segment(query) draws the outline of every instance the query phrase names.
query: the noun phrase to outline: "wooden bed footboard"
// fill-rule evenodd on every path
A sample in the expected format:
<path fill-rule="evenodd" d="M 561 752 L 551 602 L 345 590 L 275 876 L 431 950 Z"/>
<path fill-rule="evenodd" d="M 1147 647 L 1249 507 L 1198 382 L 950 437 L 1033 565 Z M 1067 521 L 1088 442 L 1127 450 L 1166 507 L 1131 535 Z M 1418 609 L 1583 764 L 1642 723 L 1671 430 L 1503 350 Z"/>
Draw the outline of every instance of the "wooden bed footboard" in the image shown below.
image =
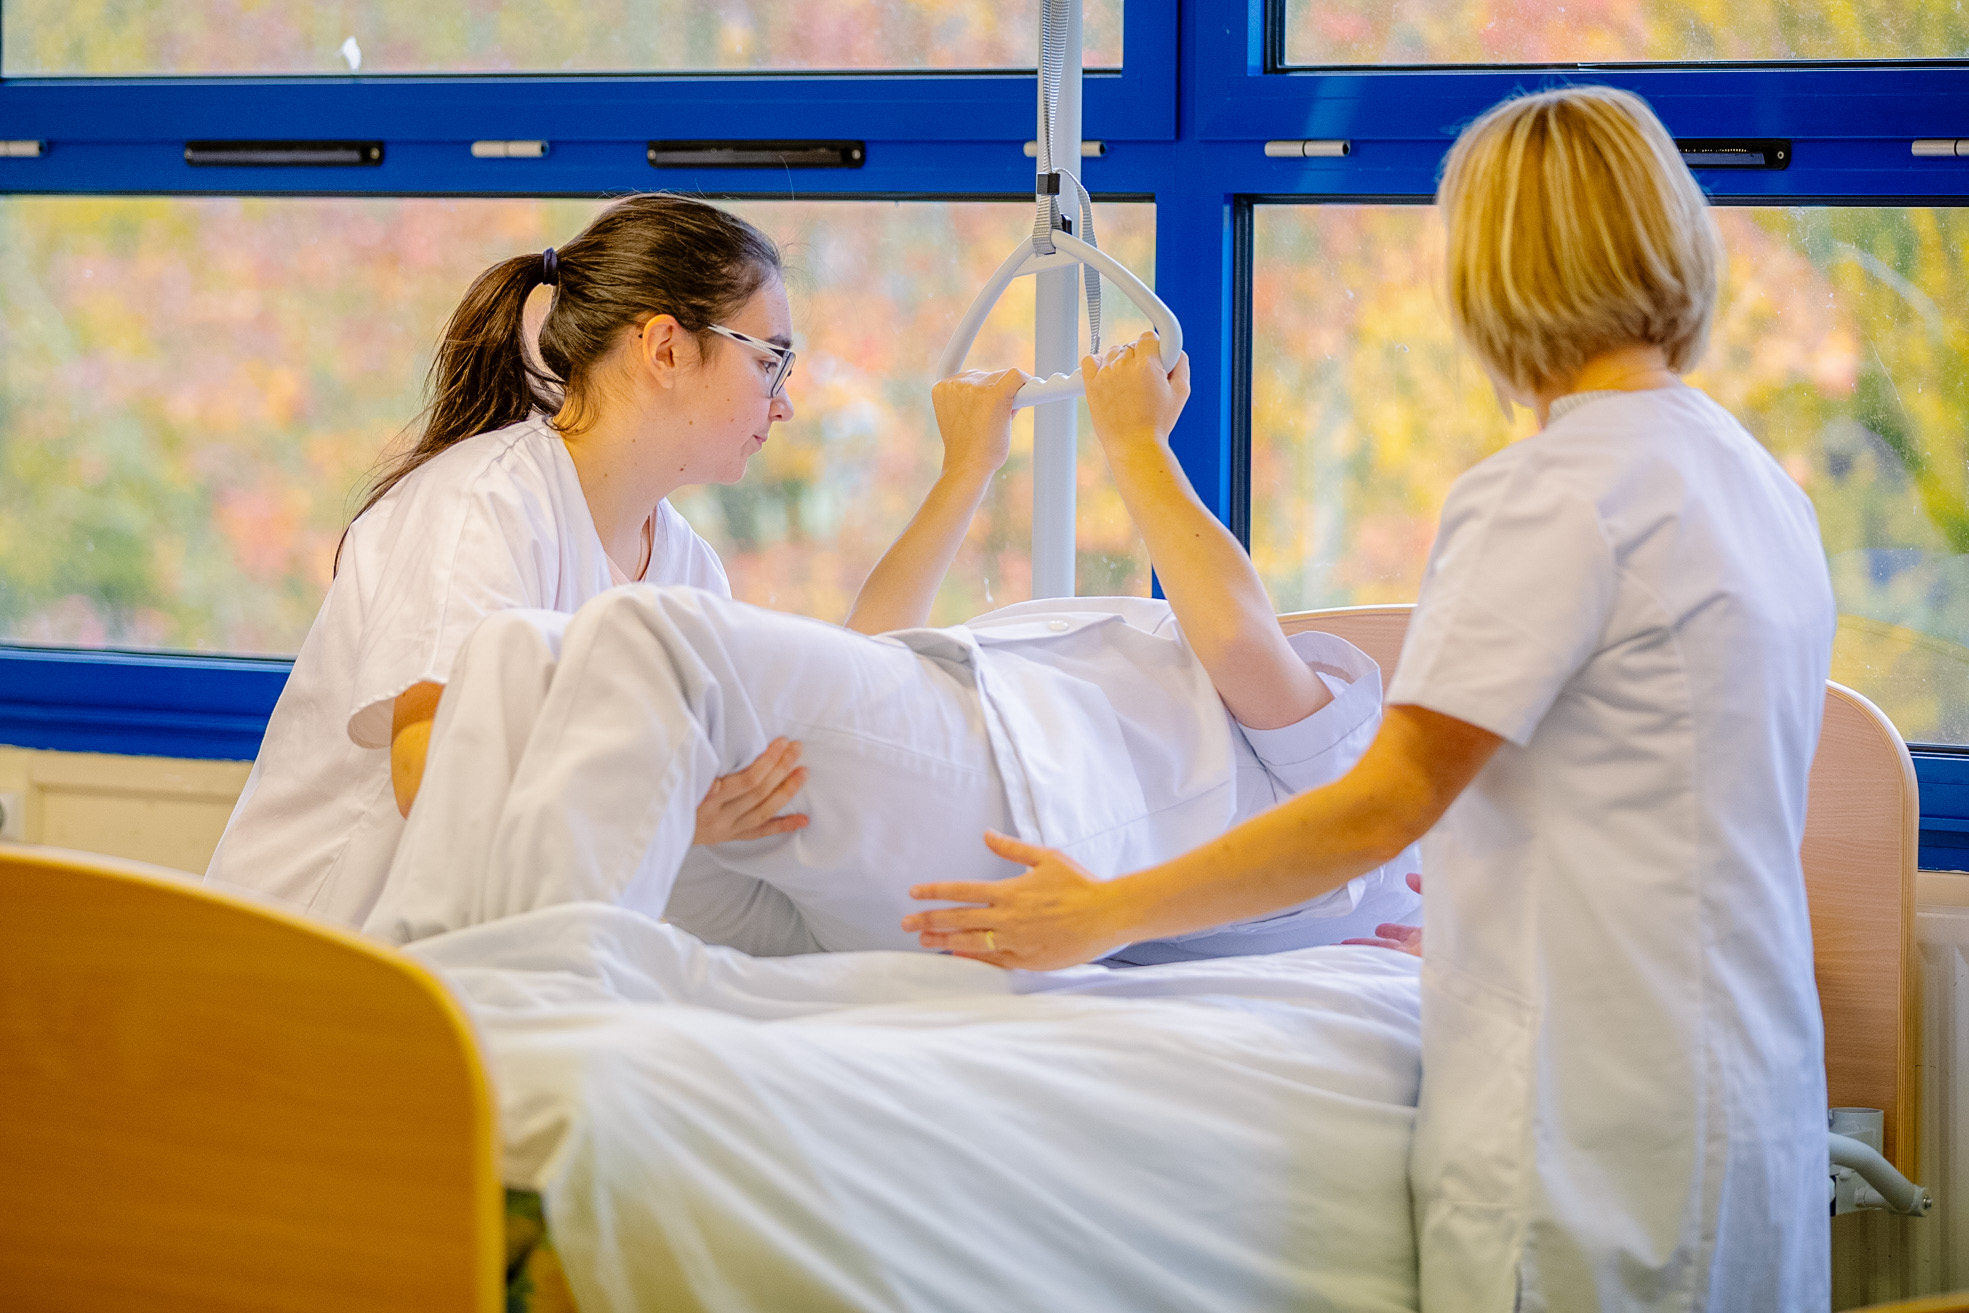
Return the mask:
<path fill-rule="evenodd" d="M 0 844 L 0 1190 L 9 1220 L 0 1229 L 0 1305 L 19 1310 L 453 1311 L 495 1313 L 503 1299 L 502 1199 L 490 1092 L 467 1019 L 441 984 L 405 955 L 269 907 L 216 893 L 173 873 L 91 855 Z"/>

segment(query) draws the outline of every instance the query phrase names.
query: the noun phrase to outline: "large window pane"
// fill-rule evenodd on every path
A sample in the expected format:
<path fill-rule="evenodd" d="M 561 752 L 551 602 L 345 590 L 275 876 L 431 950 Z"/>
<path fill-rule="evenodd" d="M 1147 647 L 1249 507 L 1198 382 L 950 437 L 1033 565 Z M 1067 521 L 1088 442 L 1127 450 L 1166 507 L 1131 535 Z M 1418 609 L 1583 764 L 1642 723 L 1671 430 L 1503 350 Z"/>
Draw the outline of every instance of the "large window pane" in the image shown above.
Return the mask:
<path fill-rule="evenodd" d="M 1729 5 L 1708 0 L 1604 0 L 1562 4 L 1546 0 L 1285 0 L 1284 60 L 1298 66 L 1676 61 L 1680 62 L 1953 58 L 1969 54 L 1969 10 L 1957 0 L 1747 0 Z"/>
<path fill-rule="evenodd" d="M 799 416 L 754 459 L 745 482 L 679 497 L 676 504 L 721 552 L 740 598 L 834 620 L 844 616 L 866 573 L 913 514 L 938 471 L 942 453 L 928 399 L 932 370 L 959 316 L 1004 257 L 1031 231 L 1032 210 L 1023 204 L 894 202 L 824 203 L 763 202 L 732 206 L 787 243 L 796 331 L 803 350 L 793 390 Z M 951 623 L 1030 596 L 1031 410 L 1014 418 L 1012 458 L 997 480 L 939 597 L 934 622 Z M 1078 591 L 1087 594 L 1147 594 L 1148 558 L 1106 471 L 1082 402 L 1078 470 Z M 1033 365 L 1033 279 L 1017 280 L 985 323 L 969 355 L 974 368 Z M 1152 284 L 1154 207 L 1102 204 L 1095 214 L 1100 243 Z M 1105 341 L 1134 337 L 1149 326 L 1128 300 L 1110 288 L 1103 299 Z"/>
<path fill-rule="evenodd" d="M 533 0 L 470 0 L 444 5 L 383 0 L 322 0 L 318 3 L 269 3 L 265 0 L 6 0 L 0 7 L 0 68 L 9 76 L 280 74 L 398 73 L 875 70 L 1033 67 L 1037 44 L 1038 4 L 998 5 L 986 0 L 584 0 L 579 4 Z M 1123 0 L 1087 0 L 1084 12 L 1085 58 L 1088 67 L 1120 66 Z"/>
<path fill-rule="evenodd" d="M 473 276 L 497 259 L 567 240 L 597 207 L 577 201 L 389 199 L 129 199 L 12 197 L 0 201 L 0 642 L 262 653 L 295 651 L 323 597 L 337 540 L 381 451 L 414 420 L 434 338 Z M 954 321 L 990 272 L 1030 226 L 1030 208 L 1018 203 L 764 202 L 734 207 L 786 242 L 800 361 L 789 388 L 798 409 L 736 487 L 693 490 L 676 502 L 724 556 L 741 598 L 836 620 L 934 478 L 941 454 L 928 401 L 930 372 Z M 1020 413 L 1011 461 L 999 478 L 938 602 L 936 619 L 951 622 L 1029 593 L 1030 412 Z M 1082 451 L 1080 580 L 1084 591 L 1147 592 L 1147 562 L 1088 441 Z M 978 337 L 973 364 L 1031 364 L 1031 281 L 1022 279 Z M 1154 264 L 1151 206 L 1101 206 L 1104 244 L 1145 273 Z M 1115 332 L 1140 332 L 1143 320 L 1109 296 Z"/>
<path fill-rule="evenodd" d="M 1811 496 L 1817 508 L 1841 614 L 1833 676 L 1877 701 L 1910 739 L 1969 744 L 1969 209 L 1881 208 L 1718 209 L 1730 261 L 1709 353 L 1692 379 L 1732 411 Z M 1526 414 L 1507 426 L 1479 369 L 1451 340 L 1439 287 L 1443 237 L 1433 208 L 1336 205 L 1262 208 L 1256 226 L 1252 552 L 1281 609 L 1414 600 L 1446 488 L 1468 466 L 1530 429 Z"/>

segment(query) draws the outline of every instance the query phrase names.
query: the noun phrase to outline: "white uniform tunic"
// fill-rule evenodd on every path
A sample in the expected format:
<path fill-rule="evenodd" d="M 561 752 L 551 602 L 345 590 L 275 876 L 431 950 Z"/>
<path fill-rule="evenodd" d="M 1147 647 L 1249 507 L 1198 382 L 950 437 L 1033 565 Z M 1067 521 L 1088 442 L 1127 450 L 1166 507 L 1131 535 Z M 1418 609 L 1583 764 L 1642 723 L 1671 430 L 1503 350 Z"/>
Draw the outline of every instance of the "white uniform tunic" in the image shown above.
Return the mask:
<path fill-rule="evenodd" d="M 1133 870 L 1191 848 L 1295 791 L 1342 775 L 1372 736 L 1380 717 L 1377 668 L 1353 647 L 1327 634 L 1297 635 L 1294 645 L 1339 696 L 1295 726 L 1259 734 L 1241 733 L 1163 603 L 1135 597 L 1028 603 L 951 629 L 906 630 L 876 638 L 684 589 L 631 587 L 609 591 L 573 616 L 518 610 L 488 616 L 463 649 L 437 716 L 423 784 L 384 893 L 363 928 L 399 943 L 570 901 L 614 902 L 754 953 L 919 947 L 898 924 L 916 905 L 906 891 L 919 881 L 998 879 L 1018 872 L 983 846 L 986 827 L 1065 850 L 1102 877 Z M 810 816 L 808 827 L 774 838 L 692 848 L 692 814 L 705 789 L 781 735 L 802 740 L 809 780 L 789 806 Z M 1174 957 L 1313 945 L 1373 930 L 1351 918 L 1414 867 L 1397 863 L 1265 922 L 1158 947 Z M 792 921 L 762 885 L 799 909 Z"/>
<path fill-rule="evenodd" d="M 569 454 L 542 416 L 458 442 L 411 473 L 350 527 L 335 577 L 269 722 L 263 745 L 206 875 L 207 880 L 249 890 L 342 923 L 359 924 L 379 893 L 402 828 L 390 780 L 388 745 L 395 697 L 419 682 L 444 683 L 466 634 L 489 612 L 519 607 L 571 612 L 615 583 Z M 730 596 L 729 584 L 716 554 L 665 501 L 657 508 L 646 580 L 699 587 Z"/>
<path fill-rule="evenodd" d="M 1390 697 L 1482 726 L 1508 740 L 1427 839 L 1429 940 L 1423 979 L 1423 1080 L 1412 1163 L 1424 1310 L 1810 1310 L 1829 1304 L 1823 1039 L 1799 849 L 1836 616 L 1811 504 L 1740 425 L 1698 390 L 1672 388 L 1562 398 L 1545 429 L 1474 467 L 1453 486 Z"/>

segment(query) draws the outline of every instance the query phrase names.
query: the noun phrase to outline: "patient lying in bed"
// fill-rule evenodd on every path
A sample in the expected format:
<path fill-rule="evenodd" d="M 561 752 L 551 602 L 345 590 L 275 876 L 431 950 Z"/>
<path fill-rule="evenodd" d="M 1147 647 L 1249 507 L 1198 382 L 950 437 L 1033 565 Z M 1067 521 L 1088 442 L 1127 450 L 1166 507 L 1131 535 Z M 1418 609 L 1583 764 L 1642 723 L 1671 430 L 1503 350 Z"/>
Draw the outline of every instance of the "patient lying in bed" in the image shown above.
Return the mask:
<path fill-rule="evenodd" d="M 1060 599 L 1016 605 L 956 627 L 866 635 L 685 588 L 630 585 L 601 594 L 574 614 L 513 610 L 488 615 L 463 646 L 438 709 L 420 789 L 366 931 L 401 943 L 561 903 L 596 901 L 631 908 L 756 955 L 920 946 L 900 925 L 918 882 L 996 880 L 1017 872 L 982 843 L 987 828 L 1067 853 L 1099 877 L 1140 869 L 1192 848 L 1286 797 L 1343 775 L 1373 737 L 1380 718 L 1380 672 L 1364 654 L 1331 635 L 1283 636 L 1249 557 L 1192 491 L 1166 440 L 1187 393 L 1187 360 L 1166 375 L 1146 337 L 1083 365 L 1097 437 L 1169 598 Z M 1252 922 L 1123 949 L 1120 961 L 1148 963 L 1304 947 L 1372 933 L 1379 923 L 1415 919 L 1411 853 L 1309 904 Z M 808 779 L 792 804 L 810 823 L 774 837 L 693 848 L 696 807 L 714 780 L 752 762 L 777 738 L 800 740 Z"/>
<path fill-rule="evenodd" d="M 1329 696 L 1317 710 L 1286 727 L 1251 731 L 1236 722 L 1166 604 L 1141 597 L 1027 602 L 950 629 L 904 631 L 876 638 L 687 589 L 634 585 L 604 594 L 574 615 L 518 610 L 490 615 L 465 645 L 438 715 L 422 787 L 368 931 L 399 943 L 564 902 L 599 901 L 624 905 L 757 955 L 917 946 L 899 927 L 914 882 L 1004 878 L 1017 869 L 983 847 L 987 827 L 1066 851 L 1098 874 L 1122 874 L 1183 851 L 1287 796 L 1342 775 L 1372 737 L 1380 717 L 1379 671 L 1363 653 L 1331 635 L 1302 634 L 1289 641 Z M 1307 906 L 1259 921 L 1123 951 L 1123 961 L 1149 962 L 1327 944 L 1412 915 L 1412 854 Z M 795 805 L 811 822 L 790 834 L 712 849 L 692 847 L 695 805 L 714 778 L 748 762 L 777 736 L 801 739 L 810 775 Z"/>

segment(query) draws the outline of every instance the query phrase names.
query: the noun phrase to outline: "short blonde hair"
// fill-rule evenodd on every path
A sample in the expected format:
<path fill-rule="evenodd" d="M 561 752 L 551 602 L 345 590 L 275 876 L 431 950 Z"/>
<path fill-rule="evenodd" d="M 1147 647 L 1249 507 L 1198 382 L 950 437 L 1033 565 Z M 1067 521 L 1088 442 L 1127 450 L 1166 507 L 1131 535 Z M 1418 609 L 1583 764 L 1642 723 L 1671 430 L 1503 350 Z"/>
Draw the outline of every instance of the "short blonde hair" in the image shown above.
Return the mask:
<path fill-rule="evenodd" d="M 1674 373 L 1688 371 L 1702 355 L 1712 317 L 1723 253 L 1707 202 L 1662 124 L 1638 95 L 1603 86 L 1577 86 L 1513 98 L 1490 109 L 1465 130 L 1449 153 L 1437 198 L 1448 224 L 1448 304 L 1457 333 L 1496 377 L 1532 394 L 1565 383 L 1596 355 L 1631 344 L 1661 346 Z"/>

